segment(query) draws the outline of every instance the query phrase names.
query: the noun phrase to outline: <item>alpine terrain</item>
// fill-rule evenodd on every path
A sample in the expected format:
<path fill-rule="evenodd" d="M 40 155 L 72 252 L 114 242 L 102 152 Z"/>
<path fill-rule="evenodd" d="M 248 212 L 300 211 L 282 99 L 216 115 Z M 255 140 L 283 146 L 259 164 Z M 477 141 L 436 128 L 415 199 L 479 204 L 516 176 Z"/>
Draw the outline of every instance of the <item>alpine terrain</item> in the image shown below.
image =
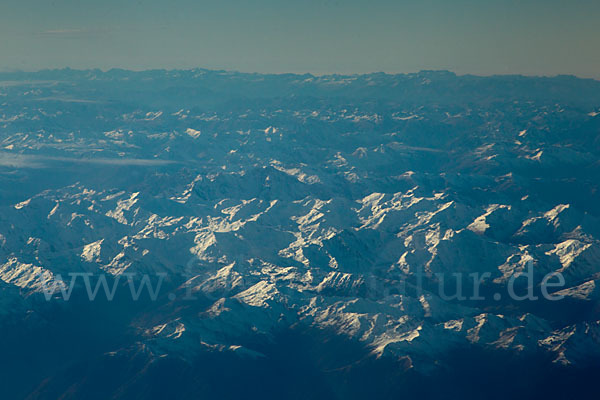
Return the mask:
<path fill-rule="evenodd" d="M 576 398 L 597 396 L 600 367 L 600 82 L 572 77 L 460 76 L 440 70 L 400 75 L 266 75 L 196 69 L 137 71 L 64 70 L 0 73 L 0 399 L 413 399 Z"/>

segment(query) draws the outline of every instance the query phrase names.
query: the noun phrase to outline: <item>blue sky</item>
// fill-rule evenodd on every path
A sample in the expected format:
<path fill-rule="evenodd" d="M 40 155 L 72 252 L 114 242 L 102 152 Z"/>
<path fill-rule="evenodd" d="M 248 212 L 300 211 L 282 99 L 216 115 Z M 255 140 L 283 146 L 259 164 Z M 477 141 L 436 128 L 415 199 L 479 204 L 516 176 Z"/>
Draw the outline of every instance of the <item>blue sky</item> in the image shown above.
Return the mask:
<path fill-rule="evenodd" d="M 517 73 L 531 75 L 575 74 L 579 76 L 600 78 L 600 1 L 582 0 L 561 1 L 555 0 L 423 0 L 419 1 L 387 0 L 309 0 L 289 1 L 259 0 L 253 1 L 231 0 L 206 1 L 108 0 L 1 0 L 0 5 L 0 70 L 32 70 L 61 67 L 106 69 L 114 67 L 133 69 L 198 67 L 256 72 L 311 72 L 315 73 L 412 72 L 424 69 L 448 69 L 458 73 L 491 74 Z"/>

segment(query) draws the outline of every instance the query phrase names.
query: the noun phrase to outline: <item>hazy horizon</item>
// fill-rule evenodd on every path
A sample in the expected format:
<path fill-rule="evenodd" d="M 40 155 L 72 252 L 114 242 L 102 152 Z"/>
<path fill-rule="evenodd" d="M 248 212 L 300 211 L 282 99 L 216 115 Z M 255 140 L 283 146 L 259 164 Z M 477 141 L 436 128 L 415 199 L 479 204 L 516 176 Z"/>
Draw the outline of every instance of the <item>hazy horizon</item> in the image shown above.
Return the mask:
<path fill-rule="evenodd" d="M 366 3 L 359 1 L 307 1 L 300 4 L 288 4 L 271 0 L 262 0 L 250 3 L 237 0 L 207 1 L 175 0 L 167 3 L 156 0 L 125 2 L 110 0 L 101 3 L 86 1 L 58 0 L 51 2 L 32 0 L 25 3 L 7 0 L 0 5 L 0 49 L 2 56 L 0 71 L 19 70 L 30 71 L 68 67 L 75 69 L 118 68 L 131 70 L 204 68 L 208 69 L 264 73 L 359 74 L 383 71 L 387 73 L 410 73 L 422 70 L 449 70 L 458 74 L 547 76 L 572 75 L 584 78 L 600 78 L 600 29 L 597 24 L 600 14 L 600 3 L 587 0 L 569 2 L 532 0 L 525 1 L 505 0 L 484 3 L 467 0 L 448 2 L 433 0 L 419 2 L 376 0 Z"/>
<path fill-rule="evenodd" d="M 0 73 L 39 73 L 47 71 L 59 71 L 63 70 L 82 71 L 93 71 L 98 70 L 104 73 L 114 70 L 119 70 L 131 72 L 170 71 L 185 71 L 202 70 L 214 72 L 220 72 L 246 74 L 250 75 L 254 74 L 263 75 L 309 75 L 317 77 L 330 76 L 356 76 L 377 74 L 396 75 L 407 75 L 424 73 L 428 72 L 437 73 L 447 72 L 453 74 L 458 77 L 469 76 L 485 78 L 501 76 L 509 77 L 514 76 L 533 78 L 556 78 L 562 76 L 573 77 L 579 79 L 588 79 L 600 81 L 600 76 L 596 77 L 587 77 L 574 74 L 566 74 L 562 73 L 552 74 L 542 74 L 498 73 L 485 74 L 471 73 L 460 73 L 451 70 L 437 69 L 423 69 L 415 71 L 397 72 L 382 71 L 360 72 L 324 72 L 320 73 L 314 72 L 292 71 L 270 72 L 247 71 L 232 69 L 227 69 L 207 68 L 199 66 L 184 68 L 157 68 L 135 69 L 118 67 L 102 68 L 97 67 L 83 68 L 75 68 L 68 66 L 62 67 L 46 68 L 26 70 L 24 69 L 0 69 Z"/>

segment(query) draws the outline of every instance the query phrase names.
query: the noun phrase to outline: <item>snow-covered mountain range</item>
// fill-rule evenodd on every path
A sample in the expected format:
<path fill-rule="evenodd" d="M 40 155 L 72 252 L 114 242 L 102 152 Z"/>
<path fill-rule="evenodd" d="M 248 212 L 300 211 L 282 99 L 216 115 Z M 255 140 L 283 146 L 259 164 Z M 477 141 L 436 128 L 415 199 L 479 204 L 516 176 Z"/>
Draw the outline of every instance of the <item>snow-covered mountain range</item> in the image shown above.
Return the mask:
<path fill-rule="evenodd" d="M 349 76 L 265 75 L 202 70 L 133 72 L 57 70 L 0 74 L 0 330 L 6 398 L 208 398 L 248 396 L 309 398 L 398 397 L 439 398 L 440 392 L 465 397 L 514 390 L 514 396 L 592 389 L 600 358 L 600 82 L 565 76 L 550 78 L 457 76 L 444 71 L 401 75 L 374 74 Z M 552 292 L 560 301 L 539 297 L 544 277 L 559 272 L 565 281 Z M 100 286 L 94 301 L 87 297 L 84 277 L 117 288 L 114 300 Z M 508 295 L 514 283 L 520 296 L 531 286 L 538 300 L 520 300 Z M 47 299 L 47 287 L 64 289 L 74 282 L 72 296 L 67 301 L 59 290 Z M 141 299 L 132 299 L 127 289 L 146 280 Z M 451 298 L 457 280 L 467 298 Z M 532 384 L 559 385 L 532 393 Z M 470 274 L 482 278 L 478 290 Z"/>

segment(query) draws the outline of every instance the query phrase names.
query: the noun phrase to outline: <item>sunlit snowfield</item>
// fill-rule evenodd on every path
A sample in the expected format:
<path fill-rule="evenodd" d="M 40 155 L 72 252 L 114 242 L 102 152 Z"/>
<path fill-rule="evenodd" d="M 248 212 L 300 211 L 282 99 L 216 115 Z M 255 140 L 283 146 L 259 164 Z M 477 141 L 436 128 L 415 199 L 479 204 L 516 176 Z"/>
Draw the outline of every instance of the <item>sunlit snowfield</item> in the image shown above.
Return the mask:
<path fill-rule="evenodd" d="M 59 70 L 34 73 L 0 73 L 0 399 L 271 398 L 517 398 L 580 393 L 594 389 L 600 364 L 600 183 L 600 82 L 565 76 L 550 78 L 456 76 L 447 72 L 337 76 L 247 74 L 201 70 L 132 72 Z"/>

